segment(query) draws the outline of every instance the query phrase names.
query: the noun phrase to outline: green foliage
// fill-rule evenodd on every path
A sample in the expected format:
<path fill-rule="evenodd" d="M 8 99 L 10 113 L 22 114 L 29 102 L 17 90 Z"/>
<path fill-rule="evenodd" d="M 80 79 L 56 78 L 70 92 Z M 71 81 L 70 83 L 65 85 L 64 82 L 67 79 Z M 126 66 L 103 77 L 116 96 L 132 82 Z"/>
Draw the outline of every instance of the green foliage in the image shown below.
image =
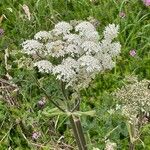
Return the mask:
<path fill-rule="evenodd" d="M 88 0 L 10 0 L 0 0 L 0 16 L 4 15 L 2 22 L 0 22 L 0 28 L 3 28 L 5 32 L 4 35 L 0 36 L 0 78 L 6 78 L 7 71 L 13 78 L 13 82 L 19 86 L 19 94 L 15 97 L 20 106 L 12 106 L 2 99 L 0 101 L 0 149 L 3 150 L 9 149 L 20 150 L 31 150 L 40 149 L 47 150 L 70 145 L 74 148 L 75 142 L 71 133 L 68 124 L 66 116 L 61 116 L 59 113 L 55 116 L 43 117 L 44 110 L 51 110 L 53 107 L 48 98 L 44 107 L 38 106 L 38 101 L 42 99 L 45 96 L 39 84 L 46 89 L 46 91 L 49 95 L 53 95 L 53 100 L 56 101 L 60 99 L 59 103 L 63 102 L 63 97 L 59 90 L 58 84 L 53 77 L 45 74 L 43 79 L 41 74 L 36 71 L 27 70 L 26 68 L 18 68 L 17 64 L 14 61 L 21 58 L 22 54 L 20 52 L 20 43 L 29 37 L 33 37 L 35 33 L 41 30 L 50 30 L 55 23 L 61 20 L 84 20 L 91 16 L 97 19 L 101 24 L 97 27 L 100 33 L 108 23 L 115 23 L 120 25 L 120 31 L 119 40 L 122 46 L 122 52 L 120 57 L 116 59 L 117 65 L 115 69 L 105 74 L 99 75 L 96 78 L 91 84 L 89 88 L 81 92 L 82 98 L 81 108 L 84 112 L 89 111 L 96 110 L 96 117 L 87 116 L 85 117 L 81 117 L 89 148 L 96 147 L 104 150 L 106 137 L 117 143 L 119 150 L 124 150 L 128 149 L 129 143 L 129 137 L 124 120 L 120 114 L 109 114 L 108 111 L 116 105 L 112 98 L 108 93 L 112 92 L 123 85 L 122 80 L 126 75 L 135 74 L 142 78 L 150 79 L 150 35 L 150 9 L 144 6 L 143 3 L 138 0 L 123 0 L 121 1 L 115 0 Z M 136 149 L 139 150 L 143 149 L 148 150 L 150 149 L 150 131 L 149 133 L 150 126 L 149 124 L 142 129 L 142 140 L 145 146 L 144 149 L 142 142 L 138 142 Z M 10 55 L 8 59 L 8 63 L 12 68 L 6 71 L 4 57 L 6 48 L 8 48 Z M 31 14 L 31 20 L 29 21 L 26 17 L 22 7 L 23 3 L 29 7 Z M 35 140 L 32 139 L 32 133 L 37 131 L 41 133 L 40 139 Z M 129 56 L 129 50 L 135 49 L 137 53 L 135 57 Z M 119 15 L 120 12 L 125 12 L 126 16 L 122 19 Z M 64 135 L 64 139 L 59 141 L 59 138 Z"/>

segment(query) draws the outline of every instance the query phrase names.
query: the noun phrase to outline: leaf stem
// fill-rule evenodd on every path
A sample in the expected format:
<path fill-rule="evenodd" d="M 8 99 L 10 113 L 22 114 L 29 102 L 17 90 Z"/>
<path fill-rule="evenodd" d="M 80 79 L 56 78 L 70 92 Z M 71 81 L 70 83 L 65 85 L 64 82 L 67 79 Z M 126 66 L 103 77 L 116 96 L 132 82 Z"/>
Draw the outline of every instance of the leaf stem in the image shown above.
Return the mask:
<path fill-rule="evenodd" d="M 35 79 L 38 86 L 43 92 L 45 94 L 46 98 L 50 100 L 53 105 L 57 107 L 57 108 L 63 112 L 66 112 L 66 110 L 65 110 L 59 106 L 56 102 L 54 102 L 49 94 L 47 94 L 46 90 L 41 86 L 37 79 L 33 78 Z"/>

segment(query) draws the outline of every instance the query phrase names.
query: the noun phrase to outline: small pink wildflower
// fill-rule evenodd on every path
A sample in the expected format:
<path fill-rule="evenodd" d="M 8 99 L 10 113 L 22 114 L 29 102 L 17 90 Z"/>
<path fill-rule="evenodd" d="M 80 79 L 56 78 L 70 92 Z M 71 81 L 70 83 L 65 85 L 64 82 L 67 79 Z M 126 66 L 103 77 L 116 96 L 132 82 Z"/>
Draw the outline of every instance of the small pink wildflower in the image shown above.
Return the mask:
<path fill-rule="evenodd" d="M 120 18 L 125 18 L 126 16 L 125 12 L 120 12 L 119 15 Z"/>
<path fill-rule="evenodd" d="M 150 6 L 150 0 L 143 0 L 143 2 L 145 5 L 146 6 Z"/>
<path fill-rule="evenodd" d="M 37 103 L 39 107 L 43 107 L 44 106 L 46 102 L 46 98 L 44 96 L 42 99 L 37 102 L 39 103 Z"/>
<path fill-rule="evenodd" d="M 38 132 L 33 132 L 32 137 L 33 140 L 36 140 L 42 135 Z"/>
<path fill-rule="evenodd" d="M 0 35 L 1 37 L 4 33 L 4 31 L 1 27 L 0 29 Z"/>
<path fill-rule="evenodd" d="M 130 56 L 134 57 L 136 54 L 136 50 L 130 50 L 129 55 L 130 53 Z"/>
<path fill-rule="evenodd" d="M 41 106 L 43 106 L 45 103 L 45 101 L 41 100 L 39 102 L 38 100 L 38 105 Z"/>

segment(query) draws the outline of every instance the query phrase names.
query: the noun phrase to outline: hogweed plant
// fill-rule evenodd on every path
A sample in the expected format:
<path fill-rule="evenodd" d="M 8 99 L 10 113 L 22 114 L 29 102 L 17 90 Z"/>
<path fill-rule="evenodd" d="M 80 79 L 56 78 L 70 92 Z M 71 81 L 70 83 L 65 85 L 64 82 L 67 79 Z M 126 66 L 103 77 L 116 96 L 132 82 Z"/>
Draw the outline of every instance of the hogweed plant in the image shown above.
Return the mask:
<path fill-rule="evenodd" d="M 144 125 L 148 122 L 148 118 L 150 111 L 150 81 L 145 79 L 141 80 L 143 81 L 138 81 L 137 77 L 131 76 L 124 79 L 129 83 L 114 93 L 115 97 L 119 100 L 119 104 L 121 101 L 121 105 L 120 107 L 122 115 L 126 118 L 126 123 L 128 131 L 130 138 L 130 150 L 135 150 L 135 145 L 137 141 L 141 141 L 142 142 L 140 138 L 141 133 L 140 132 L 143 126 Z"/>
<path fill-rule="evenodd" d="M 88 114 L 93 112 L 79 112 L 81 102 L 80 97 L 80 90 L 88 87 L 90 83 L 95 77 L 96 74 L 101 73 L 107 70 L 111 70 L 115 65 L 115 61 L 112 59 L 120 53 L 121 46 L 119 42 L 115 42 L 115 38 L 117 37 L 119 28 L 116 24 L 109 24 L 105 29 L 103 33 L 103 38 L 100 42 L 100 37 L 98 32 L 93 24 L 87 21 L 76 21 L 68 23 L 63 21 L 56 24 L 54 28 L 50 31 L 41 31 L 35 34 L 34 39 L 27 40 L 21 44 L 23 48 L 22 52 L 31 56 L 34 58 L 33 61 L 34 67 L 37 67 L 39 72 L 44 73 L 51 74 L 55 76 L 56 80 L 60 81 L 61 85 L 61 91 L 64 96 L 66 105 L 61 106 L 56 102 L 51 99 L 50 100 L 56 107 L 58 109 L 69 116 L 72 127 L 78 148 L 80 150 L 88 150 L 87 146 L 83 132 L 78 112 Z M 73 94 L 67 94 L 71 92 Z M 46 94 L 45 90 L 43 90 L 45 93 Z"/>

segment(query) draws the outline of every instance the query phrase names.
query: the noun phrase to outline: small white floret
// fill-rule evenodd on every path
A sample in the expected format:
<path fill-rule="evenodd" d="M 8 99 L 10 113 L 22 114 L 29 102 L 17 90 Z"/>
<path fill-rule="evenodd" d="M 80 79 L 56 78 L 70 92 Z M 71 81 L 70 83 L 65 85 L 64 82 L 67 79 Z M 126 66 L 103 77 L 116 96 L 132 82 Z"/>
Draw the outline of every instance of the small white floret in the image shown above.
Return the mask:
<path fill-rule="evenodd" d="M 58 41 L 47 43 L 46 46 L 47 54 L 53 56 L 51 57 L 56 57 L 57 58 L 65 55 L 64 46 L 64 42 L 60 40 L 56 40 Z"/>
<path fill-rule="evenodd" d="M 31 54 L 41 53 L 44 47 L 45 46 L 41 43 L 35 40 L 27 40 L 21 44 L 23 48 L 23 50 L 22 51 L 27 54 L 29 55 L 29 54 L 33 55 Z"/>
<path fill-rule="evenodd" d="M 91 31 L 89 30 L 83 33 L 80 33 L 80 35 L 84 41 L 87 40 L 97 42 L 99 41 L 99 35 L 97 31 Z"/>
<path fill-rule="evenodd" d="M 85 41 L 81 46 L 83 49 L 85 53 L 86 51 L 86 54 L 93 54 L 97 53 L 100 49 L 100 48 L 99 44 L 96 43 L 92 41 Z"/>
<path fill-rule="evenodd" d="M 39 72 L 46 73 L 51 73 L 53 68 L 53 67 L 52 63 L 46 60 L 42 60 L 40 61 L 39 61 L 35 63 L 34 62 L 34 66 L 38 67 Z"/>
<path fill-rule="evenodd" d="M 102 67 L 98 59 L 95 58 L 89 55 L 85 55 L 81 57 L 80 56 L 79 60 L 78 60 L 81 67 L 82 68 L 86 68 L 84 69 L 88 72 L 95 72 L 103 70 L 102 69 Z"/>
<path fill-rule="evenodd" d="M 81 48 L 78 46 L 74 44 L 68 44 L 70 45 L 66 46 L 64 50 L 66 54 L 69 54 L 73 57 L 81 53 Z"/>
<path fill-rule="evenodd" d="M 54 35 L 58 35 L 57 36 L 62 34 L 66 35 L 64 34 L 69 34 L 70 32 L 73 28 L 70 24 L 64 21 L 60 22 L 55 25 L 55 27 L 53 31 Z"/>
<path fill-rule="evenodd" d="M 114 57 L 120 54 L 121 52 L 121 44 L 119 42 L 115 42 L 111 44 L 110 47 L 110 52 L 109 52 L 112 57 Z"/>
<path fill-rule="evenodd" d="M 76 75 L 75 71 L 68 66 L 60 64 L 60 65 L 55 66 L 53 70 L 53 74 L 57 76 L 56 78 L 63 81 L 64 82 L 69 82 L 73 77 L 74 79 L 75 74 Z"/>
<path fill-rule="evenodd" d="M 104 54 L 103 53 L 101 62 L 104 69 L 104 70 L 109 69 L 110 70 L 115 67 L 115 62 L 113 62 L 112 57 L 108 54 Z"/>
<path fill-rule="evenodd" d="M 52 34 L 51 36 L 50 32 L 44 31 L 39 31 L 39 32 L 35 34 L 34 39 L 38 40 L 42 40 L 46 41 L 47 40 L 52 39 Z"/>
<path fill-rule="evenodd" d="M 71 44 L 80 45 L 82 42 L 82 40 L 79 35 L 75 34 L 67 34 L 69 35 L 65 35 L 63 38 L 64 40 Z"/>
<path fill-rule="evenodd" d="M 96 30 L 94 26 L 94 25 L 87 21 L 84 21 L 80 23 L 75 27 L 75 31 L 77 32 L 81 32 L 94 31 Z"/>
<path fill-rule="evenodd" d="M 62 64 L 75 70 L 78 70 L 79 69 L 79 65 L 78 61 L 77 61 L 74 59 L 70 57 L 67 58 L 62 61 Z"/>
<path fill-rule="evenodd" d="M 119 32 L 118 33 L 119 27 L 120 26 L 113 24 L 109 24 L 109 25 L 105 27 L 104 34 L 104 38 L 110 40 L 112 40 L 117 37 L 117 36 Z"/>

